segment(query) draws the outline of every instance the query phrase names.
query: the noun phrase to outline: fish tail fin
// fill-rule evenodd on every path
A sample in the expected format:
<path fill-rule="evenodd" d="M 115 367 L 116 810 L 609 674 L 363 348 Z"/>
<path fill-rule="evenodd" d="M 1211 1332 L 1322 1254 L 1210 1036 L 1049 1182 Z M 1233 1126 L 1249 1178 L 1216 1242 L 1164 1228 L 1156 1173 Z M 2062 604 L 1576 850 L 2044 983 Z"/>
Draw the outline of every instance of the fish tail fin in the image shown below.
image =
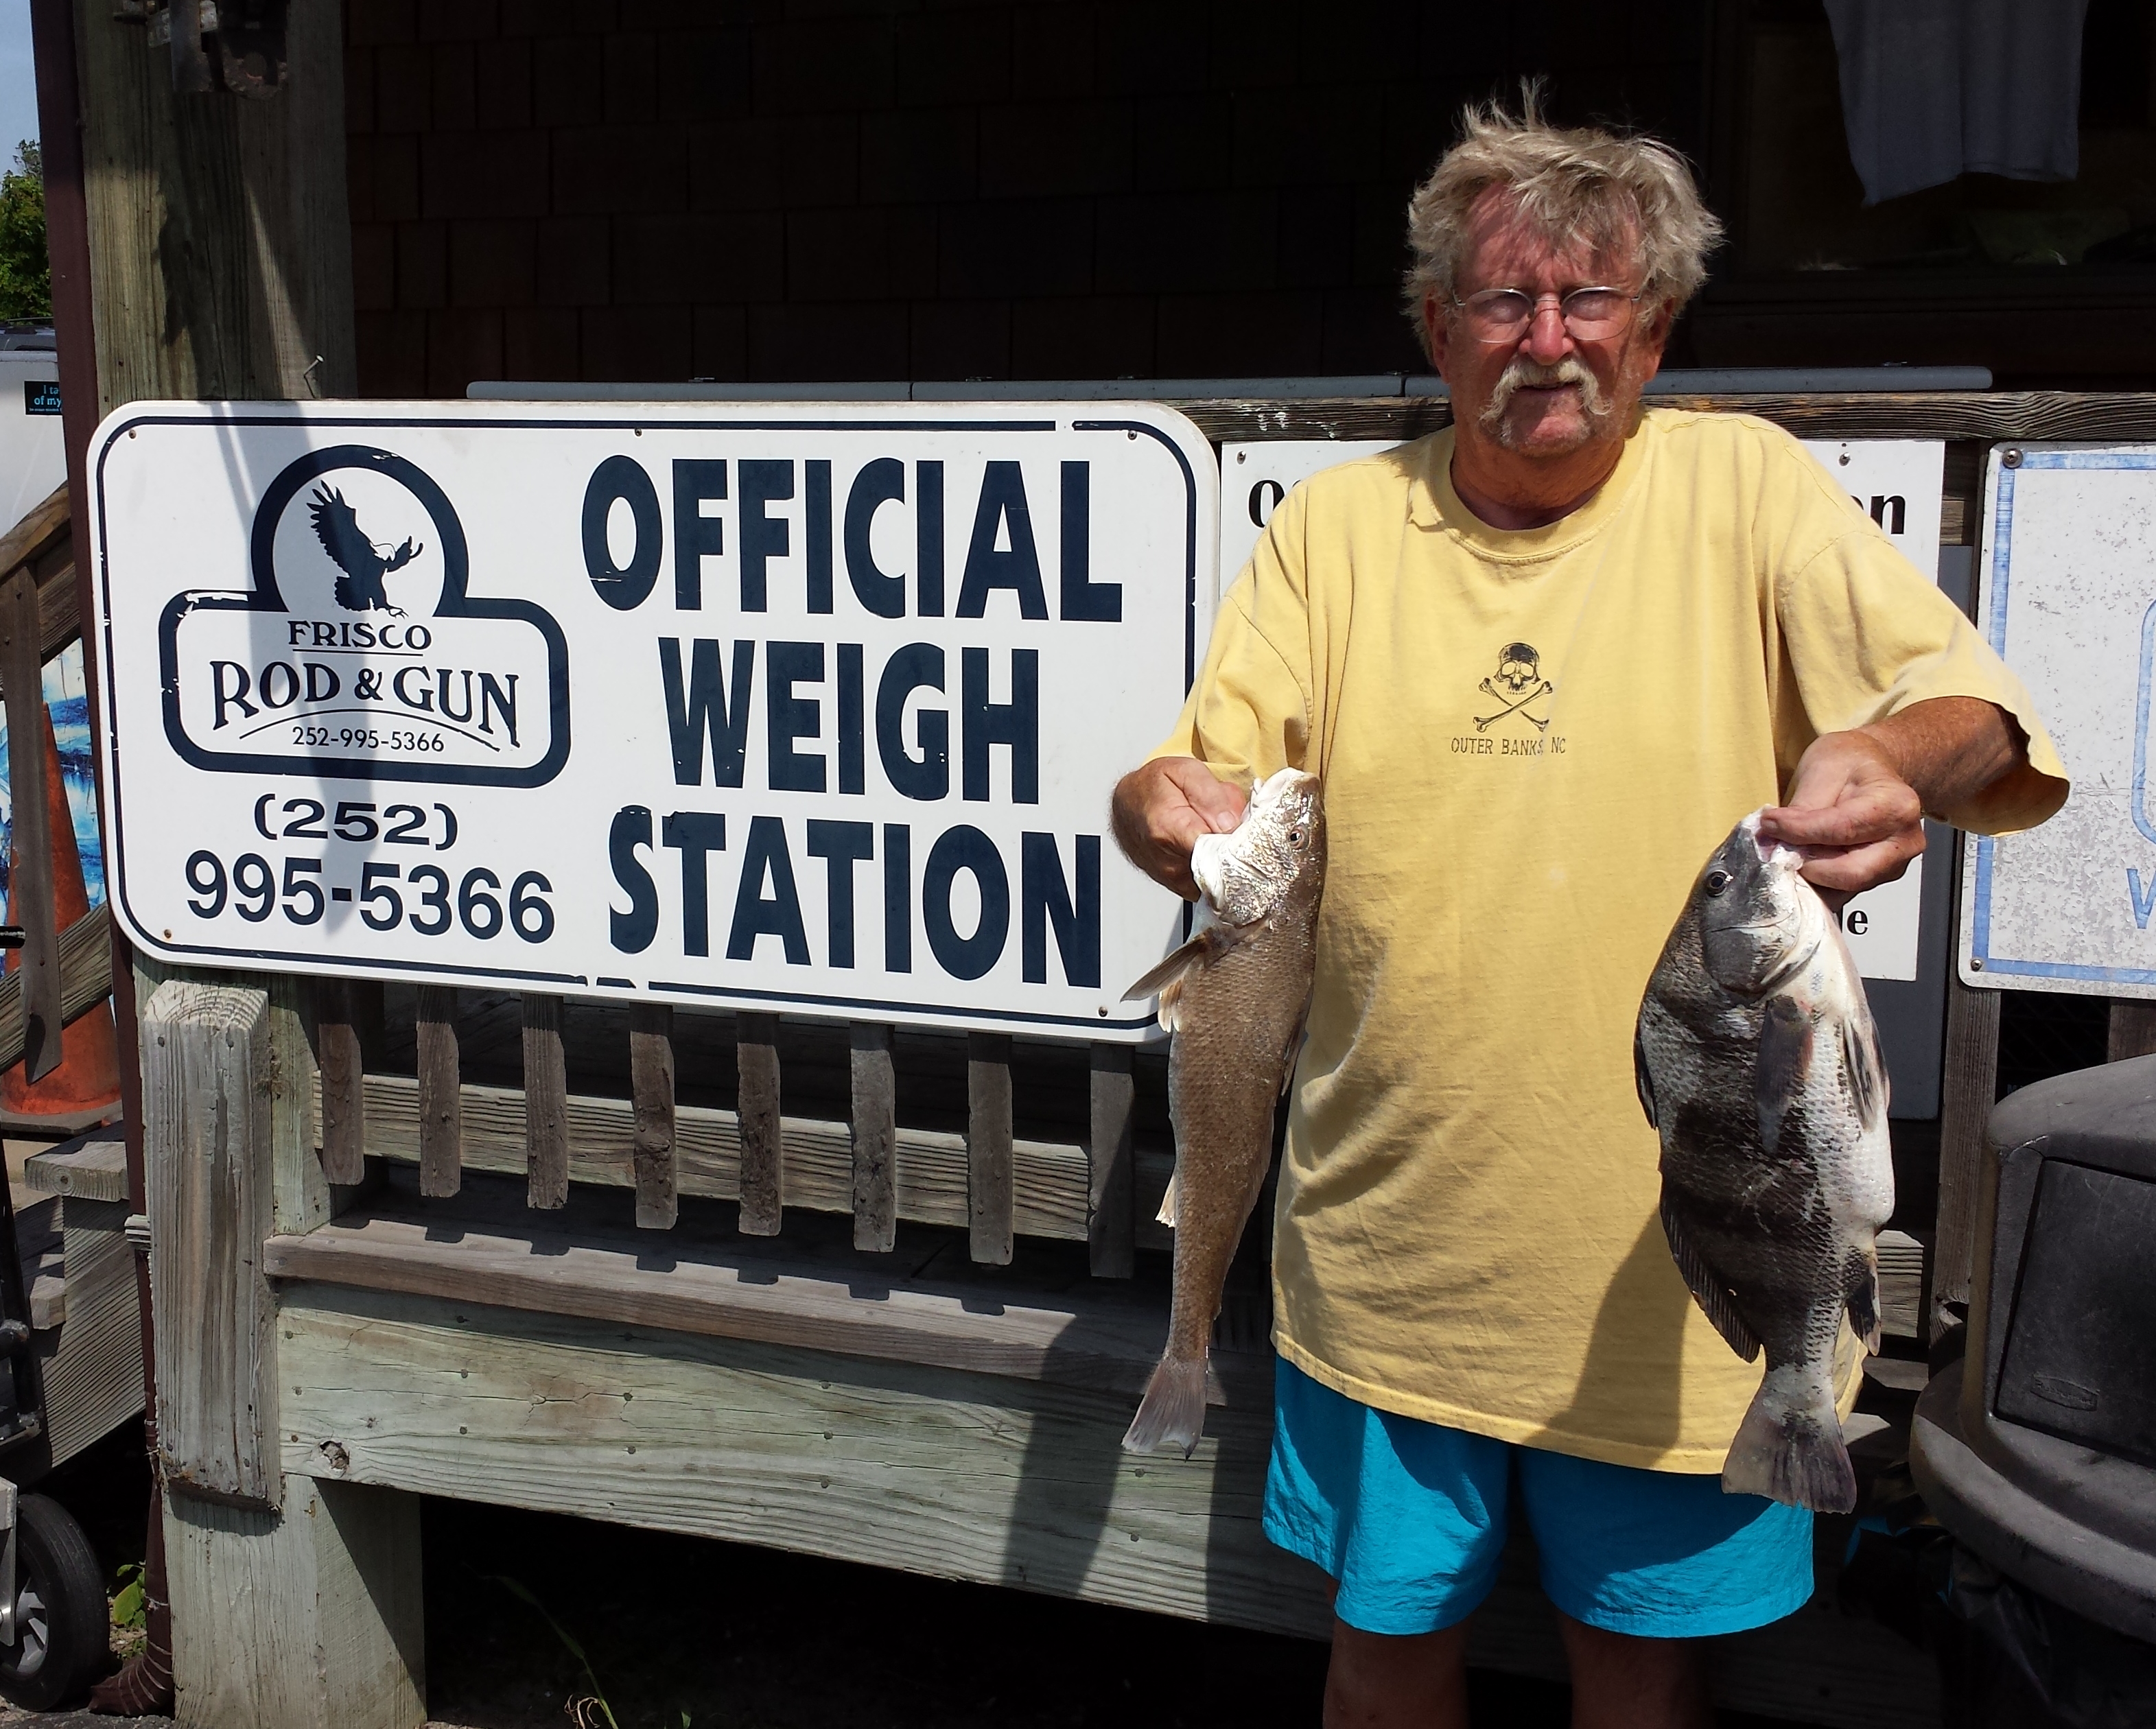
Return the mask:
<path fill-rule="evenodd" d="M 1138 1454 L 1152 1453 L 1165 1443 L 1178 1447 L 1187 1459 L 1194 1451 L 1202 1434 L 1209 1378 L 1208 1357 L 1182 1358 L 1166 1355 L 1153 1372 L 1135 1417 L 1122 1444 L 1124 1450 Z"/>
<path fill-rule="evenodd" d="M 1172 1171 L 1156 1216 L 1156 1222 L 1173 1229 L 1177 1224 L 1178 1208 L 1178 1188 L 1175 1173 Z"/>
<path fill-rule="evenodd" d="M 1844 1443 L 1830 1383 L 1824 1374 L 1796 1367 L 1770 1368 L 1731 1444 L 1721 1478 L 1724 1492 L 1750 1494 L 1821 1512 L 1848 1512 L 1856 1506 L 1857 1488 L 1852 1465 Z"/>

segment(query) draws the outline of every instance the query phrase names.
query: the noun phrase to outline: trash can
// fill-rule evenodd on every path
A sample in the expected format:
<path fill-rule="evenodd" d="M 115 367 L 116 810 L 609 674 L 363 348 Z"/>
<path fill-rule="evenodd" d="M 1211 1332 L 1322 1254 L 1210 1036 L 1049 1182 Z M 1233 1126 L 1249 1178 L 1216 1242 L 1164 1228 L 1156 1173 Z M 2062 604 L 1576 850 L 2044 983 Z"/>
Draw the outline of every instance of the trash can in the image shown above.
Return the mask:
<path fill-rule="evenodd" d="M 1981 1178 L 1966 1353 L 1933 1377 L 1915 1412 L 1910 1462 L 1917 1486 L 1942 1526 L 2001 1573 L 2075 1613 L 2138 1641 L 2156 1640 L 2156 1056 L 2060 1075 L 2018 1091 L 1993 1112 Z"/>

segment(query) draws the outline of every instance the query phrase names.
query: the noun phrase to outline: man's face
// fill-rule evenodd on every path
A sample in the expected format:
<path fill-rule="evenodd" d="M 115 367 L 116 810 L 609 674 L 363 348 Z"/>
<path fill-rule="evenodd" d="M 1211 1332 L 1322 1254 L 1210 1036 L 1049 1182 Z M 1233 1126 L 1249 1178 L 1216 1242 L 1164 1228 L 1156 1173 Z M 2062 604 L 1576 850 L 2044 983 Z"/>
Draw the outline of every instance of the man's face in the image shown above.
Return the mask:
<path fill-rule="evenodd" d="M 1642 302 L 1626 326 L 1614 336 L 1582 341 L 1566 329 L 1555 297 L 1584 286 L 1614 286 L 1630 295 L 1640 288 L 1640 269 L 1626 247 L 1615 256 L 1599 256 L 1586 244 L 1555 244 L 1521 215 L 1502 188 L 1492 188 L 1479 200 L 1471 220 L 1471 244 L 1455 294 L 1461 302 L 1485 289 L 1518 289 L 1538 301 L 1527 327 L 1514 339 L 1491 343 L 1477 338 L 1460 310 L 1433 295 L 1423 310 L 1433 356 L 1450 387 L 1459 436 L 1531 458 L 1565 456 L 1599 442 L 1621 443 L 1632 424 L 1642 388 L 1658 368 L 1669 320 Z"/>

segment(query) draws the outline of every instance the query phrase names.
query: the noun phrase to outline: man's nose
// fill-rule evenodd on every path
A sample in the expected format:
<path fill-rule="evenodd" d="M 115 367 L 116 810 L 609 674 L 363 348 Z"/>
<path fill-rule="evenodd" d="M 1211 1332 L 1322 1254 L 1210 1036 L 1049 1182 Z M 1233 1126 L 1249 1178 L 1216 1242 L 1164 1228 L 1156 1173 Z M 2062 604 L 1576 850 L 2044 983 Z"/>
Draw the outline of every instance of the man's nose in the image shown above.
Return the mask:
<path fill-rule="evenodd" d="M 1553 300 L 1544 300 L 1533 309 L 1522 339 L 1522 349 L 1530 359 L 1543 366 L 1554 365 L 1570 351 L 1572 342 L 1563 321 L 1561 305 Z"/>

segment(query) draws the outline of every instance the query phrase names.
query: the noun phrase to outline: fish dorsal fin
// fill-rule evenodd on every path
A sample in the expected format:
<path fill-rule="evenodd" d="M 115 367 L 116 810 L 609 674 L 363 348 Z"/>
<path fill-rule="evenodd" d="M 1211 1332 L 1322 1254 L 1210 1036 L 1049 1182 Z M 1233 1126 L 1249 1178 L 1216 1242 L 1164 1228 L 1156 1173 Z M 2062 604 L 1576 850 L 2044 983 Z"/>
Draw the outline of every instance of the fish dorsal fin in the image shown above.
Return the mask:
<path fill-rule="evenodd" d="M 1861 1126 L 1867 1132 L 1876 1131 L 1885 1125 L 1889 1100 L 1889 1084 L 1877 1046 L 1876 1028 L 1867 1013 L 1845 1017 L 1840 1028 L 1842 1054 Z"/>
<path fill-rule="evenodd" d="M 1157 1223 L 1173 1229 L 1177 1224 L 1178 1191 L 1175 1172 L 1172 1171 L 1156 1216 Z"/>
<path fill-rule="evenodd" d="M 1659 1118 L 1651 1071 L 1649 1066 L 1641 1034 L 1635 1024 L 1633 1055 L 1636 1091 L 1650 1126 L 1659 1127 Z"/>
<path fill-rule="evenodd" d="M 1159 999 L 1158 1018 L 1163 1030 L 1174 1031 L 1178 1021 L 1177 1011 L 1183 985 L 1192 971 L 1235 945 L 1236 937 L 1234 927 L 1216 924 L 1207 926 L 1141 977 L 1124 993 L 1122 1001 L 1134 1001 L 1158 993 Z"/>
<path fill-rule="evenodd" d="M 1687 1235 L 1666 1185 L 1661 1204 L 1661 1220 L 1674 1259 L 1686 1286 L 1708 1320 L 1738 1356 L 1748 1362 L 1757 1359 L 1762 1348 L 1758 1338 L 1736 1308 L 1733 1295 L 1717 1269 L 1702 1254 Z"/>
<path fill-rule="evenodd" d="M 1774 1153 L 1783 1119 L 1800 1099 L 1811 1072 L 1815 1034 L 1811 1018 L 1801 1006 L 1786 996 L 1775 996 L 1766 1003 L 1754 1072 L 1755 1096 L 1762 1141 L 1770 1157 Z"/>

